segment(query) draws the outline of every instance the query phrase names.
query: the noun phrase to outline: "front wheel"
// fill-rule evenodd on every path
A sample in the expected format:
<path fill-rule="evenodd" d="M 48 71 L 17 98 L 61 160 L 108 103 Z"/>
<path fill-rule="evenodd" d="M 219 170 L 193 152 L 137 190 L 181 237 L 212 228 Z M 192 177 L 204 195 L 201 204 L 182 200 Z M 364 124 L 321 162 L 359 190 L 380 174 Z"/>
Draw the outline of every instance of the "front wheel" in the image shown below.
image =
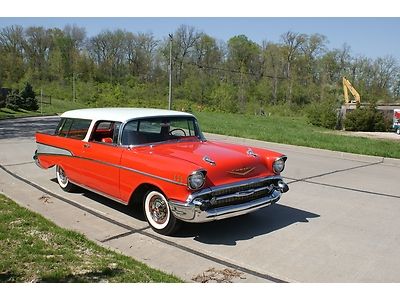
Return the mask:
<path fill-rule="evenodd" d="M 400 128 L 398 128 L 396 132 L 398 132 L 396 133 L 400 135 Z"/>
<path fill-rule="evenodd" d="M 152 190 L 147 193 L 144 198 L 144 213 L 147 220 L 152 229 L 158 233 L 165 235 L 170 235 L 176 231 L 177 227 L 177 220 L 171 212 L 168 202 L 163 194 L 156 190 Z"/>
<path fill-rule="evenodd" d="M 69 192 L 70 192 L 76 189 L 76 186 L 70 182 L 63 168 L 57 165 L 56 168 L 56 173 L 57 181 L 59 185 L 64 191 Z"/>

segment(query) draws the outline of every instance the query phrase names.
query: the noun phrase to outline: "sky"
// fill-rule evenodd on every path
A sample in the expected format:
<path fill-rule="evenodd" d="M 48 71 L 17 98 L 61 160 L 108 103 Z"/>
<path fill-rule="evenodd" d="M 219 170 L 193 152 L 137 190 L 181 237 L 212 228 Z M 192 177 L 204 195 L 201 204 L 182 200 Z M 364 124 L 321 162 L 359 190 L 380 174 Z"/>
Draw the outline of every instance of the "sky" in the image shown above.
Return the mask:
<path fill-rule="evenodd" d="M 376 18 L 356 17 L 345 18 L 341 17 L 330 18 L 314 17 L 194 17 L 101 17 L 88 17 L 84 18 L 70 17 L 66 18 L 48 17 L 41 18 L 37 17 L 0 17 L 0 28 L 17 24 L 24 27 L 33 26 L 42 26 L 48 28 L 55 27 L 62 28 L 68 24 L 75 24 L 86 29 L 87 36 L 91 37 L 105 30 L 112 30 L 121 29 L 133 32 L 152 32 L 156 38 L 162 39 L 172 33 L 182 24 L 193 26 L 198 29 L 219 40 L 226 41 L 236 35 L 243 34 L 253 41 L 260 44 L 265 40 L 279 43 L 281 34 L 290 30 L 296 32 L 308 34 L 318 33 L 327 36 L 329 49 L 340 48 L 345 44 L 350 46 L 352 55 L 358 56 L 362 55 L 373 59 L 390 55 L 396 58 L 400 64 L 400 17 L 391 18 L 387 17 Z"/>

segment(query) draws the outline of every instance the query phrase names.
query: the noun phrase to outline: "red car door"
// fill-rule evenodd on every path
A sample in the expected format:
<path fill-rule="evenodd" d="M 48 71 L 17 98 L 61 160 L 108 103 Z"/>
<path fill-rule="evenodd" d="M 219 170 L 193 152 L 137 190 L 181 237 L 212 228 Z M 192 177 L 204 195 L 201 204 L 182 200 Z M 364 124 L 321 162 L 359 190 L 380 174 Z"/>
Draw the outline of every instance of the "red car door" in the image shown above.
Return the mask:
<path fill-rule="evenodd" d="M 85 174 L 84 185 L 89 188 L 114 198 L 120 198 L 119 184 L 120 168 L 119 169 L 123 148 L 116 145 L 118 133 L 120 123 L 105 121 L 101 121 L 95 124 L 92 134 L 88 142 L 83 142 L 82 161 Z M 102 129 L 97 130 L 101 126 L 105 127 L 105 122 L 108 122 L 110 129 L 107 135 L 107 130 Z"/>

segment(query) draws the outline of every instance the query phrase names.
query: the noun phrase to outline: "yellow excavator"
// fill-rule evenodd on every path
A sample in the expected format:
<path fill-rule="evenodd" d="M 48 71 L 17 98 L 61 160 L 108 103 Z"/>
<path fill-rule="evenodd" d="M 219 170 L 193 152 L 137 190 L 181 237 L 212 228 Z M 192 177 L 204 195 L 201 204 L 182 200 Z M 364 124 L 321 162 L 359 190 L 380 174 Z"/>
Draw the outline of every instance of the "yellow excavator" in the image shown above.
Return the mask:
<path fill-rule="evenodd" d="M 348 81 L 346 77 L 343 77 L 343 84 L 344 94 L 345 104 L 353 103 L 360 104 L 361 102 L 360 95 L 357 91 L 352 85 L 349 80 Z M 348 91 L 353 95 L 354 99 L 354 101 L 350 101 Z"/>

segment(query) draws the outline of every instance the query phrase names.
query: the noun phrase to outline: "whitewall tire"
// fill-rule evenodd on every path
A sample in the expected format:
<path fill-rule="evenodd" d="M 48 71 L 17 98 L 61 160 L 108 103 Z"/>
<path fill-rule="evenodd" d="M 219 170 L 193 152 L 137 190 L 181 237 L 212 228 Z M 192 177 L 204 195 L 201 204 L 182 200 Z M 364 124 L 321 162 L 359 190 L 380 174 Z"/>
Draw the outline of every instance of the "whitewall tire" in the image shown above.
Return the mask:
<path fill-rule="evenodd" d="M 172 234 L 177 228 L 177 220 L 171 212 L 168 202 L 165 196 L 161 192 L 154 190 L 147 192 L 144 198 L 144 212 L 146 219 L 153 230 L 161 234 L 168 235 Z"/>
<path fill-rule="evenodd" d="M 76 187 L 75 185 L 70 182 L 63 168 L 57 165 L 56 168 L 56 175 L 57 181 L 59 185 L 63 190 L 68 192 L 73 191 Z"/>

